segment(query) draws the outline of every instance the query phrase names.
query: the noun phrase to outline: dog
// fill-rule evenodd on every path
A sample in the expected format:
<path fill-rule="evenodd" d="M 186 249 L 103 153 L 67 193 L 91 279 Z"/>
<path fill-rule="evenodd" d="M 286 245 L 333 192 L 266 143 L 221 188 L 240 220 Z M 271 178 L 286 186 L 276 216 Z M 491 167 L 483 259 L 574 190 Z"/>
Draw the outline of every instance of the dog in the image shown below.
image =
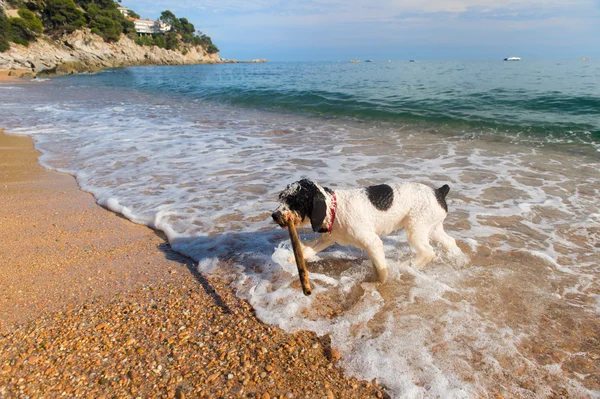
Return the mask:
<path fill-rule="evenodd" d="M 303 244 L 304 257 L 308 259 L 335 243 L 355 246 L 367 252 L 377 273 L 380 282 L 385 282 L 388 275 L 388 269 L 380 236 L 387 235 L 404 228 L 411 248 L 417 253 L 411 266 L 418 271 L 436 257 L 430 242 L 430 238 L 438 242 L 452 255 L 463 254 L 455 240 L 444 231 L 443 226 L 448 210 L 445 198 L 450 190 L 447 184 L 437 189 L 418 183 L 382 184 L 363 188 L 348 190 L 332 190 L 308 179 L 304 179 L 288 185 L 279 195 L 280 206 L 271 214 L 274 222 L 284 228 L 290 220 L 297 226 L 310 225 L 315 232 L 322 233 L 317 240 Z"/>

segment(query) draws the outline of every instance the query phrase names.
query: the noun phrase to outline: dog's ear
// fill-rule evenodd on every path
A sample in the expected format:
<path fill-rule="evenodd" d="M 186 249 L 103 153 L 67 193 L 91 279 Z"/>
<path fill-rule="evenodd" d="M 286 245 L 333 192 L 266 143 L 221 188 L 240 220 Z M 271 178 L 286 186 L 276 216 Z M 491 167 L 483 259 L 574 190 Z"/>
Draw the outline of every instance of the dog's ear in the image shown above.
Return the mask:
<path fill-rule="evenodd" d="M 327 204 L 324 196 L 320 190 L 316 190 L 316 192 L 313 198 L 312 211 L 310 216 L 311 224 L 313 231 L 318 232 L 322 229 L 322 225 L 324 221 L 327 214 Z"/>

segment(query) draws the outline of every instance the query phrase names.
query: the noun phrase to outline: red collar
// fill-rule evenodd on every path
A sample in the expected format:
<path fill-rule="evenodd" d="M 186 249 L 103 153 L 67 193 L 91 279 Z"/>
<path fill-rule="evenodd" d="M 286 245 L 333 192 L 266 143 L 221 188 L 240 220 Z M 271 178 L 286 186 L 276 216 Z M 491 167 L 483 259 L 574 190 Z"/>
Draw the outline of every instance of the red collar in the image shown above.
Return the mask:
<path fill-rule="evenodd" d="M 326 231 L 330 233 L 332 229 L 336 214 L 337 204 L 337 200 L 334 192 L 332 190 L 331 194 L 332 198 L 332 202 L 331 217 L 328 225 Z"/>

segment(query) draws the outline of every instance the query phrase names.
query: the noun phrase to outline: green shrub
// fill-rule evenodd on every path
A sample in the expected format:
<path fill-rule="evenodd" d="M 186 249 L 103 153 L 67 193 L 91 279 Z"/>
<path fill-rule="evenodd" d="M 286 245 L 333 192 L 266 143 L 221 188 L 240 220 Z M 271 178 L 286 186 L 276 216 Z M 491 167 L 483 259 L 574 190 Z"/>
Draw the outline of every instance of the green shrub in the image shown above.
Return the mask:
<path fill-rule="evenodd" d="M 7 36 L 9 40 L 21 45 L 28 46 L 30 41 L 34 40 L 41 34 L 43 27 L 41 22 L 34 13 L 27 9 L 23 8 L 18 11 L 19 18 L 8 18 L 8 28 L 9 28 Z"/>
<path fill-rule="evenodd" d="M 128 15 L 131 17 L 135 19 L 139 19 L 142 17 L 134 11 L 130 9 L 129 8 Z"/>
<path fill-rule="evenodd" d="M 219 51 L 219 49 L 215 45 L 211 43 L 206 49 L 207 53 L 211 54 L 218 53 Z"/>
<path fill-rule="evenodd" d="M 41 21 L 33 12 L 26 8 L 22 8 L 18 10 L 18 14 L 26 23 L 27 27 L 31 33 L 31 34 L 36 36 L 42 33 L 43 29 L 43 26 Z"/>
<path fill-rule="evenodd" d="M 140 36 L 135 40 L 136 44 L 144 46 L 151 46 L 156 45 L 152 36 Z"/>
<path fill-rule="evenodd" d="M 169 50 L 177 50 L 179 47 L 179 40 L 176 33 L 171 31 L 169 31 L 164 34 L 166 41 L 166 43 L 165 48 Z"/>
<path fill-rule="evenodd" d="M 86 18 L 88 22 L 88 26 L 97 34 L 101 36 L 106 42 L 114 42 L 119 40 L 122 33 L 127 34 L 135 30 L 132 22 L 128 20 L 118 11 L 116 3 L 113 1 L 96 3 L 90 2 L 84 2 L 80 0 L 78 2 L 86 11 Z"/>
<path fill-rule="evenodd" d="M 209 53 L 217 53 L 219 50 L 212 42 L 210 37 L 199 32 L 196 32 L 194 25 L 185 18 L 177 18 L 173 12 L 166 10 L 161 13 L 160 20 L 165 23 L 171 25 L 171 31 L 167 32 L 166 47 L 168 49 L 177 49 L 179 45 L 175 46 L 175 43 L 169 41 L 169 35 L 174 34 L 179 37 L 182 42 L 186 43 L 190 43 L 196 46 L 201 46 Z"/>
<path fill-rule="evenodd" d="M 7 51 L 10 47 L 9 42 L 8 44 L 10 32 L 10 25 L 4 11 L 0 7 L 0 52 Z"/>
<path fill-rule="evenodd" d="M 27 46 L 29 45 L 29 41 L 34 38 L 30 34 L 26 21 L 21 18 L 9 18 L 10 30 L 10 40 L 15 43 Z"/>
<path fill-rule="evenodd" d="M 86 20 L 84 15 L 72 0 L 46 0 L 45 5 L 42 11 L 42 19 L 45 27 L 48 32 L 54 35 L 60 35 L 66 33 L 70 33 L 86 25 Z"/>
<path fill-rule="evenodd" d="M 159 47 L 162 48 L 166 48 L 166 39 L 164 34 L 157 34 L 153 35 L 154 44 Z"/>

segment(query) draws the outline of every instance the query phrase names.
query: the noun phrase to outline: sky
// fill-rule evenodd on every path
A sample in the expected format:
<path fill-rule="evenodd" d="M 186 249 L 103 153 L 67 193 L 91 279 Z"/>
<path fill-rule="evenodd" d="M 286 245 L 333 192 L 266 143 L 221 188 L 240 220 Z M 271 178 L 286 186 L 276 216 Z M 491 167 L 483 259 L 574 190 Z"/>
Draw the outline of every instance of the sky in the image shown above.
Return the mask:
<path fill-rule="evenodd" d="M 219 49 L 221 58 L 244 60 L 264 58 L 270 61 L 346 61 L 353 58 L 378 60 L 427 59 L 497 59 L 509 56 L 519 56 L 523 58 L 600 58 L 600 0 L 371 0 L 157 0 L 122 0 L 122 5 L 132 9 L 145 18 L 158 18 L 162 10 L 170 9 L 178 17 L 186 17 L 197 29 L 210 36 Z"/>

